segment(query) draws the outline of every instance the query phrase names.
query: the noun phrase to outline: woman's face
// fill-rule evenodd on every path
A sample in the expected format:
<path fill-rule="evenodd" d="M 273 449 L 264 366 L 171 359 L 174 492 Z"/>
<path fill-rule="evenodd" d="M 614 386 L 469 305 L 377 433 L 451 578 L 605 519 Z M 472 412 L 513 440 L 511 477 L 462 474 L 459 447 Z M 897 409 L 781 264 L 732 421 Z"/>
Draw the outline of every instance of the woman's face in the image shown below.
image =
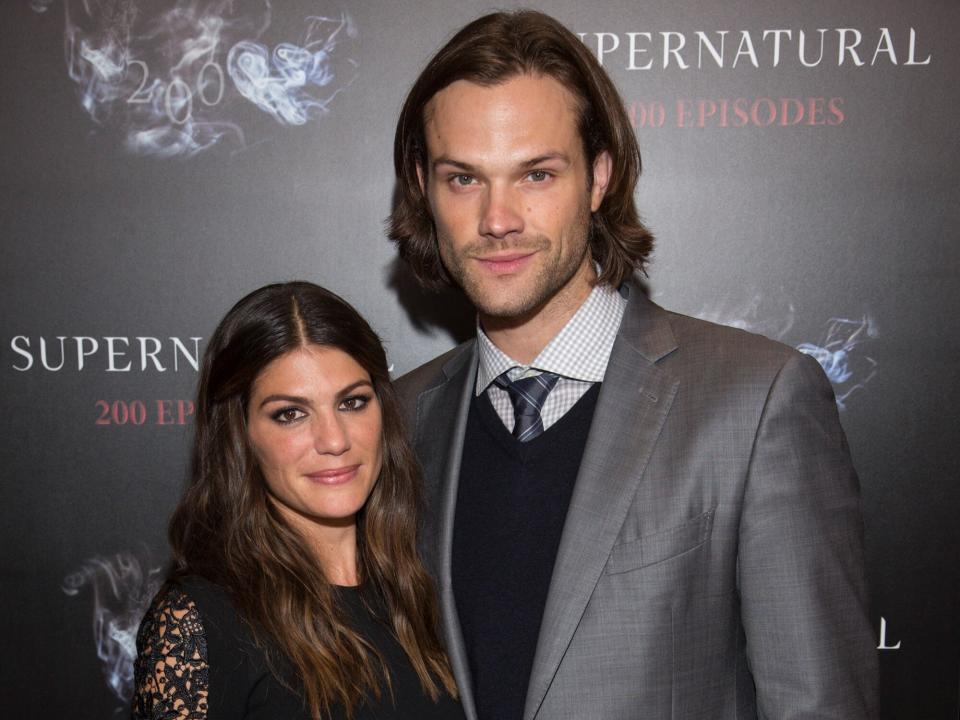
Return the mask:
<path fill-rule="evenodd" d="M 292 525 L 310 537 L 321 538 L 326 529 L 351 527 L 355 525 L 356 514 L 365 503 L 379 475 L 382 464 L 381 435 L 381 409 L 368 373 L 347 353 L 329 346 L 307 345 L 280 356 L 265 367 L 253 382 L 247 412 L 248 438 L 273 500 Z"/>

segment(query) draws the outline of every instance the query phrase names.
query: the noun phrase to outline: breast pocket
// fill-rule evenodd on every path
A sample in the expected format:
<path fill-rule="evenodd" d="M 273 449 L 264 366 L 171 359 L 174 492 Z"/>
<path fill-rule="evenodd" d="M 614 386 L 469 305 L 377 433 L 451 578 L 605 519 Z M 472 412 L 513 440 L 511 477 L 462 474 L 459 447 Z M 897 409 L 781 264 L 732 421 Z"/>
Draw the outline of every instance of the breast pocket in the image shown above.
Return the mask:
<path fill-rule="evenodd" d="M 715 507 L 676 526 L 652 533 L 613 547 L 605 568 L 605 574 L 612 575 L 633 571 L 666 561 L 694 550 L 702 545 L 709 539 L 712 529 Z"/>

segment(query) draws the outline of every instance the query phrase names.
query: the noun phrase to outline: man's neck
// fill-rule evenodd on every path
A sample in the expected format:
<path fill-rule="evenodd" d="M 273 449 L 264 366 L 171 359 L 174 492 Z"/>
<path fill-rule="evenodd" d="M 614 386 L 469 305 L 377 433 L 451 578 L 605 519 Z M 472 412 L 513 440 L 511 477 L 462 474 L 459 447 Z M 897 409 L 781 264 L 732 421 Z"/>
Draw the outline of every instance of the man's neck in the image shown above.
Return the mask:
<path fill-rule="evenodd" d="M 480 314 L 480 322 L 485 334 L 505 354 L 519 363 L 529 365 L 570 320 L 591 293 L 597 276 L 592 264 L 589 260 L 580 267 L 574 277 L 546 302 L 525 315 L 513 317 L 494 317 Z"/>

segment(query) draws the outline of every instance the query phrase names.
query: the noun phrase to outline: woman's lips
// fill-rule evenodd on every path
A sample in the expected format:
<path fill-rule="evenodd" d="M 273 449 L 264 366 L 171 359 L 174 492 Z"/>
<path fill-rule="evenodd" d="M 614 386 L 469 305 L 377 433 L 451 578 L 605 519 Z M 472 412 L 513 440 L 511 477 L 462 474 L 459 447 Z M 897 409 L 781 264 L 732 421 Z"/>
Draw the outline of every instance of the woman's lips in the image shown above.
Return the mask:
<path fill-rule="evenodd" d="M 306 477 L 317 483 L 327 485 L 336 485 L 346 483 L 352 480 L 356 474 L 360 466 L 358 463 L 353 465 L 323 470 L 307 474 Z"/>

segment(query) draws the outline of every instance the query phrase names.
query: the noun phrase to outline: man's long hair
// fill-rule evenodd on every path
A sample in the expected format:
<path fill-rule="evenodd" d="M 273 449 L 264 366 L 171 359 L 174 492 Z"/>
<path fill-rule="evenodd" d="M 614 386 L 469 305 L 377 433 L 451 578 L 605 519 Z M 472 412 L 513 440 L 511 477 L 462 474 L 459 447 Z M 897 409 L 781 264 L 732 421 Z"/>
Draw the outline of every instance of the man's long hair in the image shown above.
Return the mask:
<path fill-rule="evenodd" d="M 415 552 L 420 484 L 418 466 L 405 435 L 398 399 L 390 383 L 385 354 L 380 340 L 360 315 L 340 297 L 309 283 L 294 282 L 263 287 L 239 301 L 217 327 L 204 354 L 198 390 L 192 476 L 168 527 L 174 562 L 170 580 L 190 574 L 201 576 L 228 589 L 238 610 L 267 656 L 277 678 L 302 695 L 314 719 L 329 715 L 333 706 L 343 706 L 349 718 L 365 696 L 379 698 L 384 690 L 390 693 L 390 676 L 378 652 L 351 627 L 334 591 L 303 537 L 278 513 L 248 442 L 246 430 L 247 405 L 254 380 L 271 361 L 292 350 L 311 344 L 342 349 L 369 373 L 382 412 L 382 471 L 357 518 L 357 560 L 363 600 L 372 608 L 386 608 L 385 619 L 408 656 L 425 692 L 436 701 L 441 693 L 457 694 L 438 634 L 438 610 L 433 584 Z M 280 668 L 288 664 L 297 676 L 291 681 Z"/>
<path fill-rule="evenodd" d="M 603 68 L 579 39 L 553 18 L 538 12 L 526 10 L 485 15 L 464 27 L 429 62 L 409 92 L 397 123 L 394 146 L 394 162 L 398 185 L 397 199 L 389 221 L 389 237 L 398 245 L 399 251 L 423 286 L 439 289 L 452 282 L 440 259 L 434 222 L 417 170 L 422 171 L 425 182 L 429 168 L 425 135 L 427 105 L 437 93 L 459 79 L 485 86 L 494 86 L 522 74 L 554 78 L 573 94 L 578 104 L 578 130 L 584 146 L 588 178 L 592 179 L 592 166 L 600 152 L 609 152 L 612 162 L 612 173 L 601 207 L 591 216 L 589 240 L 592 257 L 602 267 L 599 282 L 617 286 L 636 270 L 644 270 L 654 239 L 640 219 L 635 207 L 634 192 L 641 170 L 640 155 L 633 128 L 617 90 Z"/>

